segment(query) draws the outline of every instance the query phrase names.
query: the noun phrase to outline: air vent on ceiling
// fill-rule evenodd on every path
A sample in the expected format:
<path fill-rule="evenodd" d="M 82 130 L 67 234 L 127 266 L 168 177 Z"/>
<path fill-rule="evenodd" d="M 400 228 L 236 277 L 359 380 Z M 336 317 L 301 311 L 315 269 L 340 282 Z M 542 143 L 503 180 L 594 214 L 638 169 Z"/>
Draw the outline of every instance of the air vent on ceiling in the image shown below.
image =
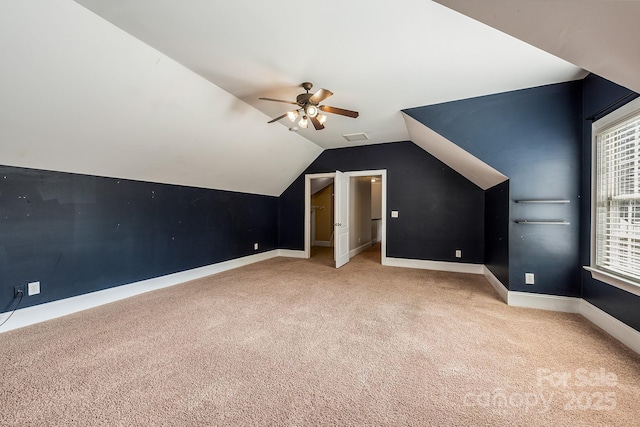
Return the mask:
<path fill-rule="evenodd" d="M 359 141 L 369 140 L 369 137 L 364 133 L 354 133 L 352 134 L 346 134 L 342 135 L 346 140 L 350 142 Z"/>

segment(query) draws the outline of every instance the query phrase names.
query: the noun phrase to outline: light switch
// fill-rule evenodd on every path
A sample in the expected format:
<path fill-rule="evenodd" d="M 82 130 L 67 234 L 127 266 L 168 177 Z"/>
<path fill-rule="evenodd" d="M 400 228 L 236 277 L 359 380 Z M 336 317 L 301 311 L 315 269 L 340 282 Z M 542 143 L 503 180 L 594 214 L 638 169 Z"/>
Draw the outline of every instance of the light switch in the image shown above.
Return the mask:
<path fill-rule="evenodd" d="M 392 210 L 391 213 L 391 217 L 394 218 L 398 218 L 399 216 L 399 211 L 395 210 Z"/>

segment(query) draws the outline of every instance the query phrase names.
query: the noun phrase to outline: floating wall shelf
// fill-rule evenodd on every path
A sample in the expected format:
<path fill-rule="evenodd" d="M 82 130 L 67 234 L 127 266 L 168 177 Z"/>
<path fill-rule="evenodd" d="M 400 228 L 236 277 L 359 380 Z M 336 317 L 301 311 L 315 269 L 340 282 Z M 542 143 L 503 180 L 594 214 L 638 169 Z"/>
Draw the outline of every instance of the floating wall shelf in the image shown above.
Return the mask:
<path fill-rule="evenodd" d="M 515 202 L 521 204 L 569 204 L 571 200 L 565 199 L 517 199 L 519 200 L 514 200 Z M 562 220 L 535 220 L 522 219 L 513 221 L 518 224 L 543 225 L 570 225 L 570 222 Z"/>
<path fill-rule="evenodd" d="M 570 200 L 566 199 L 525 199 L 523 200 L 515 200 L 515 203 L 527 203 L 548 204 L 566 204 L 570 203 Z"/>
<path fill-rule="evenodd" d="M 558 220 L 515 220 L 515 223 L 520 224 L 541 225 L 570 225 L 570 222 L 566 221 Z"/>

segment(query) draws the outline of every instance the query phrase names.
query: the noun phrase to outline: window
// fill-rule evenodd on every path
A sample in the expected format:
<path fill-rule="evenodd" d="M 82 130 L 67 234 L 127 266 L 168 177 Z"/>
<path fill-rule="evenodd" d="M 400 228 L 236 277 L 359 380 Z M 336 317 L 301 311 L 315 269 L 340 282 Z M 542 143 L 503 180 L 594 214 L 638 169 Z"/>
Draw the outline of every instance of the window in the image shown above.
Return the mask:
<path fill-rule="evenodd" d="M 640 98 L 617 110 L 593 124 L 594 148 L 594 193 L 593 197 L 594 209 L 594 231 L 592 253 L 592 268 L 623 281 L 640 287 Z"/>

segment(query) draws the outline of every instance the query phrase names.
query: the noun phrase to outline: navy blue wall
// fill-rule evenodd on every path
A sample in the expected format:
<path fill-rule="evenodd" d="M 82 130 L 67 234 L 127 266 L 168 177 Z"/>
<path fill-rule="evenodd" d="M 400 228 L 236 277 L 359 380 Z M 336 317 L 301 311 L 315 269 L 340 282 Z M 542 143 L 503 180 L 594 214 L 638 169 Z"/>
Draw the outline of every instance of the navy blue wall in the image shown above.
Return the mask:
<path fill-rule="evenodd" d="M 410 109 L 405 112 L 411 116 L 509 177 L 510 205 L 509 240 L 509 282 L 504 284 L 511 290 L 571 296 L 580 296 L 579 219 L 582 133 L 581 124 L 582 82 L 570 82 Z M 569 199 L 569 205 L 527 205 L 513 203 L 519 199 Z M 516 219 L 549 220 L 562 219 L 570 222 L 570 226 L 544 225 L 522 225 L 514 223 Z M 525 271 L 536 274 L 536 284 L 532 286 L 524 284 Z"/>
<path fill-rule="evenodd" d="M 615 84 L 596 75 L 591 74 L 584 79 L 584 115 L 583 127 L 584 131 L 583 150 L 582 201 L 581 210 L 582 221 L 581 234 L 581 257 L 582 265 L 590 265 L 591 213 L 591 189 L 592 135 L 591 131 L 592 119 L 598 119 L 618 108 L 639 95 L 621 86 Z M 640 297 L 594 279 L 589 272 L 582 270 L 583 298 L 592 304 L 636 329 L 640 331 Z"/>
<path fill-rule="evenodd" d="M 411 142 L 394 143 L 325 150 L 309 167 L 280 197 L 280 247 L 299 250 L 304 249 L 304 174 L 313 173 L 387 169 L 387 177 L 387 220 L 387 256 L 412 259 L 477 263 L 484 263 L 484 192 L 462 176 Z M 390 218 L 390 210 L 399 210 L 399 218 Z M 455 249 L 463 250 L 463 259 L 455 258 Z"/>
<path fill-rule="evenodd" d="M 187 187 L 0 166 L 0 312 L 8 311 L 14 307 L 13 287 L 37 280 L 41 282 L 42 294 L 23 298 L 21 308 L 223 261 L 277 248 L 278 199 L 273 197 Z M 253 242 L 260 242 L 260 251 L 253 251 Z"/>
<path fill-rule="evenodd" d="M 485 242 L 485 265 L 501 283 L 505 284 L 509 282 L 509 182 L 508 180 L 485 191 L 485 220 L 484 224 Z"/>

